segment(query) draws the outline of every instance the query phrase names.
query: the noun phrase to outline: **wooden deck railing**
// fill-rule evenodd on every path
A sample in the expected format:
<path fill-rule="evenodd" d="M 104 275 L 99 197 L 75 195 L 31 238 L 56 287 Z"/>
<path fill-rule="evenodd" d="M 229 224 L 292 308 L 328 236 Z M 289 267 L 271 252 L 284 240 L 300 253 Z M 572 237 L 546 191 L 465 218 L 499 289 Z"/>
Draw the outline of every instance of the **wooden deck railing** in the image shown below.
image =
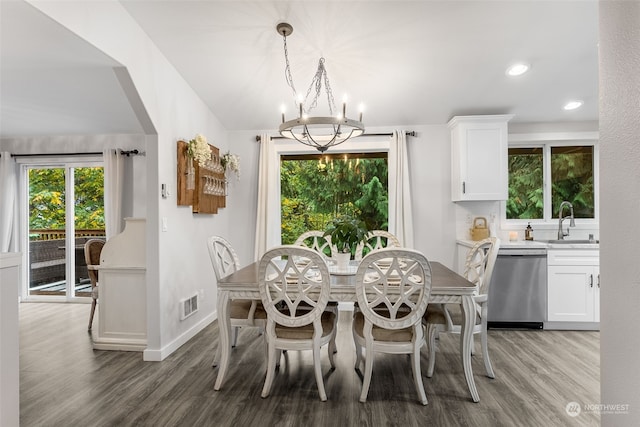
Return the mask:
<path fill-rule="evenodd" d="M 29 241 L 48 240 L 52 240 L 65 239 L 66 235 L 65 230 L 47 229 L 29 229 Z M 81 237 L 104 236 L 106 235 L 104 229 L 75 229 L 75 238 Z"/>
<path fill-rule="evenodd" d="M 65 230 L 39 229 L 31 229 L 30 233 L 29 254 L 29 275 L 30 289 L 41 285 L 65 280 L 66 247 Z M 76 280 L 88 277 L 83 248 L 87 240 L 94 238 L 104 238 L 105 230 L 76 229 L 74 241 L 75 253 L 75 272 Z"/>

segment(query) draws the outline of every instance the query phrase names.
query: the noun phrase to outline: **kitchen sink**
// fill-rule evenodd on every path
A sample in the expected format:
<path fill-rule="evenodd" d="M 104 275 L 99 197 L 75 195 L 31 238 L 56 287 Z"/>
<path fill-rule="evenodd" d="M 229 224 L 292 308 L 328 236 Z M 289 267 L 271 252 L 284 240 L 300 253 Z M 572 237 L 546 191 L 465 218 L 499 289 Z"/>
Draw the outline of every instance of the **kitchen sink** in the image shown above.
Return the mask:
<path fill-rule="evenodd" d="M 545 240 L 546 243 L 553 244 L 599 244 L 599 240 L 587 240 L 569 239 L 566 239 L 562 240 Z"/>

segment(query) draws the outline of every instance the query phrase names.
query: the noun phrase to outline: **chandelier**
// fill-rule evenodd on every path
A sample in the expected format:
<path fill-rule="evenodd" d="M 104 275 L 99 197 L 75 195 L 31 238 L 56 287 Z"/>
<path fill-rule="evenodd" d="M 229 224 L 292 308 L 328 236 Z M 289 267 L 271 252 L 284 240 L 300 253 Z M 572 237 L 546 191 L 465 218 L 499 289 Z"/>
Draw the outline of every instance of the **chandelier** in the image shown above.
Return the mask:
<path fill-rule="evenodd" d="M 338 113 L 324 63 L 325 59 L 321 57 L 319 61 L 317 70 L 307 91 L 304 96 L 296 91 L 291 73 L 287 45 L 287 37 L 294 31 L 289 23 L 279 23 L 276 28 L 278 33 L 284 37 L 285 77 L 288 85 L 292 91 L 299 114 L 297 118 L 286 121 L 284 108 L 282 112 L 282 123 L 279 127 L 280 135 L 286 138 L 295 140 L 301 143 L 315 148 L 322 153 L 330 147 L 343 143 L 350 138 L 359 136 L 364 133 L 364 126 L 362 122 L 362 111 L 360 111 L 359 120 L 350 119 L 346 117 L 346 99 L 342 102 L 342 114 Z M 311 111 L 316 107 L 321 94 L 323 83 L 328 104 L 330 116 L 310 116 Z M 308 103 L 308 108 L 304 107 Z"/>

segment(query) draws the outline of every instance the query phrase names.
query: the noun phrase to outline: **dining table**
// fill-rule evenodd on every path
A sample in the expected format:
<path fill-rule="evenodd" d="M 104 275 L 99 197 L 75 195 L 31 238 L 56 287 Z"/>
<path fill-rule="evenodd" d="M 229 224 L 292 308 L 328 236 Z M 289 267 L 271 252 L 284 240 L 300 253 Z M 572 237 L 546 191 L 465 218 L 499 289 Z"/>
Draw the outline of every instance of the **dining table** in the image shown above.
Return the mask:
<path fill-rule="evenodd" d="M 431 261 L 432 279 L 429 303 L 440 304 L 460 304 L 463 316 L 460 337 L 460 350 L 466 382 L 473 401 L 479 403 L 479 395 L 475 384 L 472 370 L 471 357 L 473 341 L 473 330 L 475 322 L 475 303 L 472 296 L 476 293 L 476 286 L 465 278 L 441 263 Z M 260 300 L 258 269 L 259 261 L 256 261 L 219 280 L 217 284 L 217 307 L 219 334 L 219 344 L 221 348 L 218 372 L 214 388 L 217 391 L 221 389 L 229 367 L 231 350 L 230 301 L 236 299 L 251 299 Z M 331 288 L 329 300 L 333 302 L 356 302 L 355 279 L 355 271 L 357 267 L 351 266 L 352 270 L 347 273 L 330 268 L 331 278 Z"/>

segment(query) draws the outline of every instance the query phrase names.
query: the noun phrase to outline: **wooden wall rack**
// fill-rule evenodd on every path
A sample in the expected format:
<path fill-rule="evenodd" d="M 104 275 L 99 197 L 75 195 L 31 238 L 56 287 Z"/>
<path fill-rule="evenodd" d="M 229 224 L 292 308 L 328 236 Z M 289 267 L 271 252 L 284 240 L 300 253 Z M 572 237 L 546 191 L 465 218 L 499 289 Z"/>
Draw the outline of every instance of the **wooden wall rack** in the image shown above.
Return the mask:
<path fill-rule="evenodd" d="M 177 204 L 181 206 L 192 206 L 193 213 L 210 214 L 218 213 L 218 209 L 226 207 L 226 198 L 227 184 L 224 172 L 220 164 L 219 149 L 209 144 L 212 155 L 212 160 L 202 168 L 196 161 L 192 161 L 193 168 L 190 172 L 189 159 L 187 152 L 188 143 L 184 141 L 177 141 Z M 189 178 L 189 173 L 193 173 L 195 184 L 193 189 L 188 189 L 187 182 Z"/>

